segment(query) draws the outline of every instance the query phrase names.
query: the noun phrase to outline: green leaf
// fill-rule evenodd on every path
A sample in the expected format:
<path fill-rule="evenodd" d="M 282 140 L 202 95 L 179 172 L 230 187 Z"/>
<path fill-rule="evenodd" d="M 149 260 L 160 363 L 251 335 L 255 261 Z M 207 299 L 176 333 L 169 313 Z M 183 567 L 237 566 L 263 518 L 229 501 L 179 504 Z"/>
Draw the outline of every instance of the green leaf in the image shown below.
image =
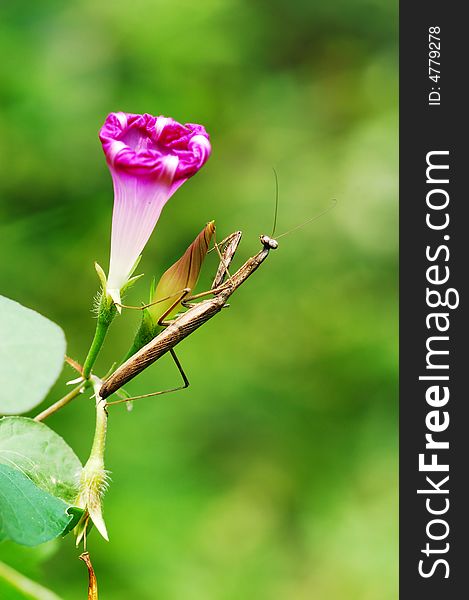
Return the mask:
<path fill-rule="evenodd" d="M 0 541 L 11 540 L 22 545 L 33 546 L 43 543 L 58 536 L 67 528 L 72 517 L 67 512 L 68 507 L 65 502 L 49 494 L 35 485 L 27 476 L 13 468 L 0 463 Z"/>
<path fill-rule="evenodd" d="M 64 334 L 60 327 L 38 313 L 0 295 L 0 414 L 15 414 L 29 411 L 42 401 L 62 370 L 66 346 Z"/>
<path fill-rule="evenodd" d="M 33 483 L 46 492 L 61 499 L 69 505 L 73 503 L 77 495 L 82 466 L 78 458 L 73 451 L 60 436 L 44 424 L 25 417 L 5 417 L 0 420 L 0 463 L 16 469 L 32 480 Z"/>
<path fill-rule="evenodd" d="M 45 425 L 25 417 L 4 417 L 0 423 L 0 539 L 10 539 L 23 545 L 35 545 L 69 532 L 79 520 L 83 511 L 71 506 L 77 495 L 82 465 L 73 451 L 60 436 Z"/>

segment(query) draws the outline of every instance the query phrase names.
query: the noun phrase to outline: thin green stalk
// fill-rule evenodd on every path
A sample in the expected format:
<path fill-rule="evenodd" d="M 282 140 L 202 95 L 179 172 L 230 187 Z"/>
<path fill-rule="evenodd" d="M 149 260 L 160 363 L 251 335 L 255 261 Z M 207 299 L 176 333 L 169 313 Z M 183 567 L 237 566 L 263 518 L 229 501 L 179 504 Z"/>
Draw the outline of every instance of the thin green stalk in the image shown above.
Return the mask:
<path fill-rule="evenodd" d="M 108 330 L 116 314 L 117 310 L 115 305 L 111 298 L 104 292 L 102 292 L 99 304 L 97 324 L 93 340 L 83 366 L 83 377 L 88 380 L 89 378 L 93 367 L 104 342 Z"/>
<path fill-rule="evenodd" d="M 93 340 L 84 363 L 83 372 L 83 378 L 88 379 L 91 373 L 92 367 L 93 367 L 99 353 L 104 342 L 110 323 L 102 322 L 98 320 Z"/>
<path fill-rule="evenodd" d="M 107 414 L 105 406 L 105 401 L 99 400 L 96 406 L 96 418 L 95 433 L 91 450 L 89 460 L 96 460 L 104 465 L 104 454 L 106 441 L 107 425 Z"/>
<path fill-rule="evenodd" d="M 34 419 L 36 421 L 41 421 L 45 419 L 59 410 L 83 392 L 88 385 L 88 382 L 85 382 L 74 388 L 67 394 L 53 404 L 37 415 Z"/>
<path fill-rule="evenodd" d="M 29 597 L 35 600 L 62 600 L 61 598 L 51 591 L 39 584 L 28 578 L 11 567 L 0 561 L 0 579 L 4 580 L 14 588 Z"/>

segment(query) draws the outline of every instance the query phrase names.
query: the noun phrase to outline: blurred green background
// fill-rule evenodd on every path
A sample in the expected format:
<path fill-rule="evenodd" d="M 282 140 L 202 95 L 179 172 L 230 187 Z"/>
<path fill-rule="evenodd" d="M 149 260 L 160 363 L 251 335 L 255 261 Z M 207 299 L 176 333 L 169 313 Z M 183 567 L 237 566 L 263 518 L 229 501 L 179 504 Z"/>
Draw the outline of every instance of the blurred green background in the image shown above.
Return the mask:
<path fill-rule="evenodd" d="M 193 1 L 121 0 L 20 0 L 0 4 L 0 293 L 39 311 L 64 327 L 70 355 L 82 361 L 94 331 L 91 303 L 98 285 L 92 261 L 108 266 L 112 184 L 96 133 L 110 111 L 148 112 L 204 124 L 211 135 L 213 154 L 207 165 L 168 202 L 139 268 L 146 276 L 126 299 L 134 305 L 147 298 L 151 276 L 160 274 L 181 254 L 208 220 L 216 219 L 219 239 L 238 228 L 245 232 L 237 264 L 259 250 L 258 234 L 271 232 L 275 196 L 272 166 L 277 169 L 280 182 L 279 234 L 339 202 L 334 210 L 280 241 L 279 248 L 232 300 L 231 307 L 182 344 L 178 353 L 192 383 L 186 392 L 137 402 L 132 413 L 116 406 L 110 414 L 107 461 L 113 480 L 104 504 L 111 542 L 106 543 L 93 531 L 89 547 L 99 579 L 101 598 L 117 600 L 394 600 L 397 596 L 397 92 L 397 4 L 388 0 L 334 0 L 326 3 L 303 0 L 204 0 Z M 70 537 L 60 542 L 42 567 L 30 567 L 28 557 L 5 547 L 1 550 L 66 600 L 86 597 L 86 572 Z M 48 420 L 85 461 L 90 448 L 95 415 L 92 402 L 84 398 Z M 116 321 L 96 369 L 102 373 L 128 349 L 139 315 L 129 312 Z M 134 394 L 156 391 L 180 381 L 171 360 L 163 359 L 127 387 Z M 68 367 L 43 406 L 59 397 L 73 374 Z M 216 256 L 210 255 L 198 290 L 204 290 L 216 268 Z"/>

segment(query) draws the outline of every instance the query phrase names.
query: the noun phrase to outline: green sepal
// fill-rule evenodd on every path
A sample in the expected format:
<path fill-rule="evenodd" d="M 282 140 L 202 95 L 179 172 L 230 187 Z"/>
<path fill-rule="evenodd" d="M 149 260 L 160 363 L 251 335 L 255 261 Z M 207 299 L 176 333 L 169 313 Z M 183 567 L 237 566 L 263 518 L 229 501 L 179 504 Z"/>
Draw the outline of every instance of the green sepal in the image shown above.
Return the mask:
<path fill-rule="evenodd" d="M 132 356 L 139 350 L 153 339 L 163 328 L 158 325 L 155 326 L 146 308 L 143 311 L 141 323 L 137 331 L 131 347 L 124 358 L 122 362 L 124 362 Z"/>
<path fill-rule="evenodd" d="M 65 536 L 73 530 L 77 525 L 82 517 L 84 510 L 78 507 L 74 506 L 70 506 L 67 510 L 67 514 L 71 516 L 72 518 L 62 533 L 62 536 Z"/>
<path fill-rule="evenodd" d="M 122 296 L 142 277 L 144 276 L 143 272 L 142 274 L 137 275 L 130 278 L 123 286 L 120 291 L 121 291 Z"/>
<path fill-rule="evenodd" d="M 116 306 L 112 298 L 101 290 L 99 293 L 99 299 L 97 305 L 97 314 L 98 322 L 105 326 L 109 327 L 117 312 Z"/>
<path fill-rule="evenodd" d="M 137 268 L 141 260 L 142 256 L 143 255 L 139 255 L 134 264 L 129 274 L 129 277 L 131 277 Z"/>
<path fill-rule="evenodd" d="M 96 272 L 101 283 L 102 289 L 105 290 L 107 286 L 107 278 L 104 271 L 100 265 L 95 261 L 94 265 L 95 267 Z"/>

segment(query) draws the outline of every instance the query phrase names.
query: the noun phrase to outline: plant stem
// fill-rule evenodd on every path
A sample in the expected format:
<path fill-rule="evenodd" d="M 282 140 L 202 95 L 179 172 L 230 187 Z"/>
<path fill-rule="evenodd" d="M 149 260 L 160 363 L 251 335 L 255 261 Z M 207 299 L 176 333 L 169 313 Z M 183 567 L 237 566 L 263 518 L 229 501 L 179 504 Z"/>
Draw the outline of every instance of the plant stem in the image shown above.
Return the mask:
<path fill-rule="evenodd" d="M 0 561 L 0 578 L 10 584 L 15 589 L 35 600 L 62 600 L 61 598 L 51 591 L 28 578 L 11 567 Z"/>
<path fill-rule="evenodd" d="M 88 387 L 88 382 L 81 382 L 80 385 L 72 389 L 70 392 L 40 413 L 35 417 L 34 416 L 34 421 L 40 422 L 45 419 L 59 410 L 66 405 L 81 393 Z"/>
<path fill-rule="evenodd" d="M 85 379 L 89 378 L 93 366 L 104 342 L 105 337 L 107 333 L 110 323 L 104 323 L 98 320 L 96 328 L 94 337 L 83 366 L 83 375 Z"/>
<path fill-rule="evenodd" d="M 107 487 L 108 475 L 104 467 L 104 455 L 106 439 L 107 419 L 106 402 L 99 397 L 99 389 L 101 382 L 97 377 L 91 376 L 96 396 L 96 425 L 92 448 L 88 459 L 82 471 L 80 481 L 80 490 L 75 504 L 85 510 L 85 520 L 77 525 L 77 545 L 85 538 L 89 519 L 90 518 L 101 535 L 108 541 L 107 529 L 102 514 L 102 498 Z"/>
<path fill-rule="evenodd" d="M 105 291 L 101 293 L 101 298 L 99 303 L 97 324 L 93 340 L 83 366 L 83 376 L 85 379 L 89 379 L 92 369 L 104 342 L 108 330 L 117 311 L 117 310 L 111 298 L 106 295 Z"/>
<path fill-rule="evenodd" d="M 103 400 L 98 400 L 96 406 L 96 420 L 95 433 L 92 447 L 88 461 L 96 460 L 100 462 L 104 465 L 104 454 L 106 441 L 107 425 L 107 414 L 105 406 L 106 402 Z"/>

